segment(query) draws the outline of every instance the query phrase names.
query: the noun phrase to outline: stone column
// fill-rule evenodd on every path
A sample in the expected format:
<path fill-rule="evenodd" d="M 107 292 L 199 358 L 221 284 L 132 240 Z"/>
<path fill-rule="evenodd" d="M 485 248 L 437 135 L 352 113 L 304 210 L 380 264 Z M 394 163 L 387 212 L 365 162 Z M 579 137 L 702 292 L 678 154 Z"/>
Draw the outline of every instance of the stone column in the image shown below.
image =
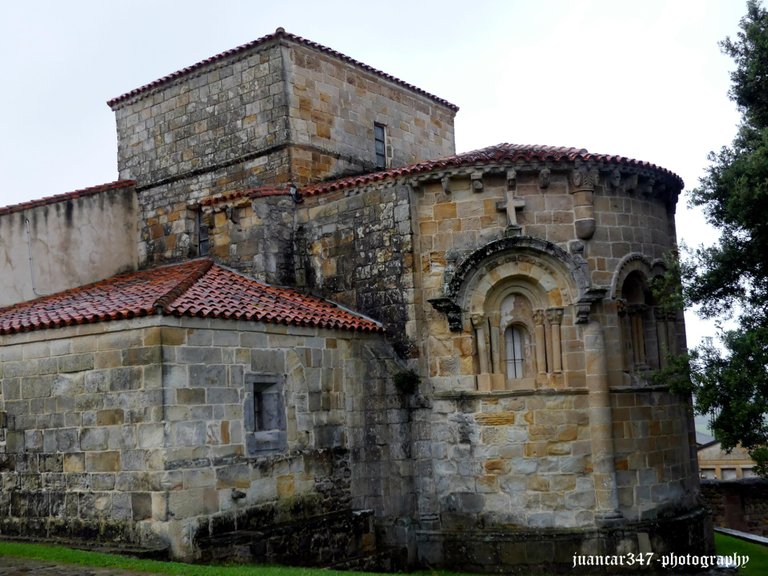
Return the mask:
<path fill-rule="evenodd" d="M 555 374 L 562 372 L 561 334 L 561 325 L 563 314 L 563 309 L 559 308 L 554 308 L 547 311 L 547 319 L 551 327 L 552 370 Z"/>
<path fill-rule="evenodd" d="M 500 321 L 500 314 L 496 312 L 497 313 L 491 313 L 488 317 L 489 323 L 490 341 L 491 370 L 493 373 L 500 374 L 504 373 L 501 367 L 502 359 L 499 354 L 501 349 L 499 338 L 499 333 L 500 329 L 499 325 Z"/>
<path fill-rule="evenodd" d="M 486 332 L 487 322 L 485 317 L 479 314 L 471 315 L 471 321 L 475 331 L 478 357 L 479 371 L 482 374 L 489 372 L 489 363 L 487 337 Z"/>
<path fill-rule="evenodd" d="M 589 412 L 593 473 L 596 501 L 596 521 L 598 525 L 615 522 L 622 518 L 618 505 L 618 498 L 614 460 L 614 448 L 612 430 L 612 413 L 605 355 L 606 351 L 602 326 L 596 320 L 592 320 L 585 326 L 583 335 L 585 344 L 586 379 L 589 396 Z"/>
<path fill-rule="evenodd" d="M 546 352 L 545 329 L 544 325 L 545 315 L 544 310 L 536 310 L 533 315 L 534 323 L 535 351 L 537 373 L 544 376 L 547 372 Z"/>

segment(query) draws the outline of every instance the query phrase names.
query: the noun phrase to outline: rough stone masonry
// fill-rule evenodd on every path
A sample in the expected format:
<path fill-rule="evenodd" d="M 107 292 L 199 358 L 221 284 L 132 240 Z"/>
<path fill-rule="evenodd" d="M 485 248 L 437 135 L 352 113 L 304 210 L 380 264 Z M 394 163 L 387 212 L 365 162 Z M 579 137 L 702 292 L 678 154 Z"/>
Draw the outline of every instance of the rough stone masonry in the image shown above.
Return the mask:
<path fill-rule="evenodd" d="M 651 287 L 667 272 L 666 259 L 675 248 L 675 208 L 683 183 L 675 174 L 647 162 L 571 148 L 501 144 L 457 155 L 454 146 L 455 105 L 341 54 L 281 30 L 110 100 L 117 121 L 119 182 L 0 210 L 0 230 L 8 230 L 9 294 L 19 294 L 0 315 L 0 535 L 80 537 L 166 548 L 178 559 L 236 558 L 325 565 L 397 568 L 425 565 L 489 572 L 571 571 L 573 554 L 704 553 L 713 549 L 709 518 L 701 506 L 690 401 L 650 377 L 685 347 L 682 312 L 664 307 Z M 109 244 L 109 236 L 81 223 L 103 215 L 131 224 L 113 239 L 122 249 L 98 251 L 99 267 L 59 267 L 41 299 L 25 293 L 24 219 L 49 218 L 61 225 L 31 230 L 35 249 L 84 251 L 87 237 Z M 124 313 L 141 285 L 161 286 L 170 269 L 179 281 L 142 313 Z M 179 271 L 210 258 L 231 280 L 215 289 L 195 291 L 205 277 Z M 87 285 L 126 270 L 130 275 L 104 283 L 123 286 L 106 299 Z M 178 313 L 172 304 L 182 297 L 194 302 Z M 348 326 L 332 324 L 339 314 L 352 314 Z M 284 285 L 303 294 L 286 300 Z"/>

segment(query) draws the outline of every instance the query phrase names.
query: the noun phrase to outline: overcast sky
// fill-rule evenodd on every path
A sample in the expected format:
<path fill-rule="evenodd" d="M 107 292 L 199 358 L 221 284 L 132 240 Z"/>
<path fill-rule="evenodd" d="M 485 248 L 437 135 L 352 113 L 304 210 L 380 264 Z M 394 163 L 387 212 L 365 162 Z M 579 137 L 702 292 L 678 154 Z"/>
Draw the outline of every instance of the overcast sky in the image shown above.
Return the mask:
<path fill-rule="evenodd" d="M 325 45 L 422 88 L 461 107 L 456 119 L 457 153 L 503 142 L 583 147 L 594 153 L 618 154 L 652 162 L 681 175 L 688 190 L 696 185 L 707 163 L 707 153 L 731 142 L 739 118 L 728 94 L 732 61 L 721 53 L 717 42 L 736 34 L 746 3 L 736 0 L 556 0 L 328 2 L 199 1 L 125 0 L 120 2 L 76 0 L 5 3 L 0 13 L 0 51 L 4 58 L 0 96 L 0 206 L 61 193 L 117 179 L 115 124 L 107 100 L 213 55 L 273 32 L 278 27 Z M 688 216 L 683 199 L 678 208 L 678 234 L 691 245 L 705 238 L 701 220 Z"/>

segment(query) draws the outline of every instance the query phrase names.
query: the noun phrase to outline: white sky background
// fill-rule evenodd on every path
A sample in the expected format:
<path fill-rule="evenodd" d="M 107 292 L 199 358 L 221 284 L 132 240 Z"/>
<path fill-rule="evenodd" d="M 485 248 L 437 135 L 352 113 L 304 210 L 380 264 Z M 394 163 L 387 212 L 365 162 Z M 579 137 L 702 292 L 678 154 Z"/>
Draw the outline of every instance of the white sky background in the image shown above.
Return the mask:
<path fill-rule="evenodd" d="M 655 163 L 684 177 L 687 191 L 696 185 L 707 164 L 707 153 L 731 142 L 739 117 L 727 94 L 733 62 L 719 51 L 718 42 L 736 34 L 747 3 L 736 0 L 493 0 L 423 2 L 394 0 L 371 2 L 286 1 L 281 4 L 253 1 L 69 0 L 4 3 L 0 12 L 0 52 L 4 62 L 0 86 L 0 207 L 117 180 L 115 124 L 107 100 L 213 55 L 273 32 L 278 27 L 335 49 L 459 105 L 456 126 L 457 153 L 503 142 L 582 147 L 594 153 L 617 154 Z M 686 210 L 683 198 L 678 207 L 678 235 L 691 246 L 717 236 Z M 689 344 L 714 331 L 689 319 Z"/>

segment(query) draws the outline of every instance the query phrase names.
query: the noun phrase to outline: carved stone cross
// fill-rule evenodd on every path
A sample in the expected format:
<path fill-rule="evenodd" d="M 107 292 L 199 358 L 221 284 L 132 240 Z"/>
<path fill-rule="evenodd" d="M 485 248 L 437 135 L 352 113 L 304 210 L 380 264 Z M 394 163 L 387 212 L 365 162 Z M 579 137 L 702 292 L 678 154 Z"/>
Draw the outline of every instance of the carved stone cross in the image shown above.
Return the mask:
<path fill-rule="evenodd" d="M 525 200 L 519 197 L 515 197 L 510 193 L 508 193 L 506 201 L 497 203 L 497 211 L 506 211 L 509 226 L 519 227 L 517 220 L 517 211 L 522 210 L 525 206 Z"/>

